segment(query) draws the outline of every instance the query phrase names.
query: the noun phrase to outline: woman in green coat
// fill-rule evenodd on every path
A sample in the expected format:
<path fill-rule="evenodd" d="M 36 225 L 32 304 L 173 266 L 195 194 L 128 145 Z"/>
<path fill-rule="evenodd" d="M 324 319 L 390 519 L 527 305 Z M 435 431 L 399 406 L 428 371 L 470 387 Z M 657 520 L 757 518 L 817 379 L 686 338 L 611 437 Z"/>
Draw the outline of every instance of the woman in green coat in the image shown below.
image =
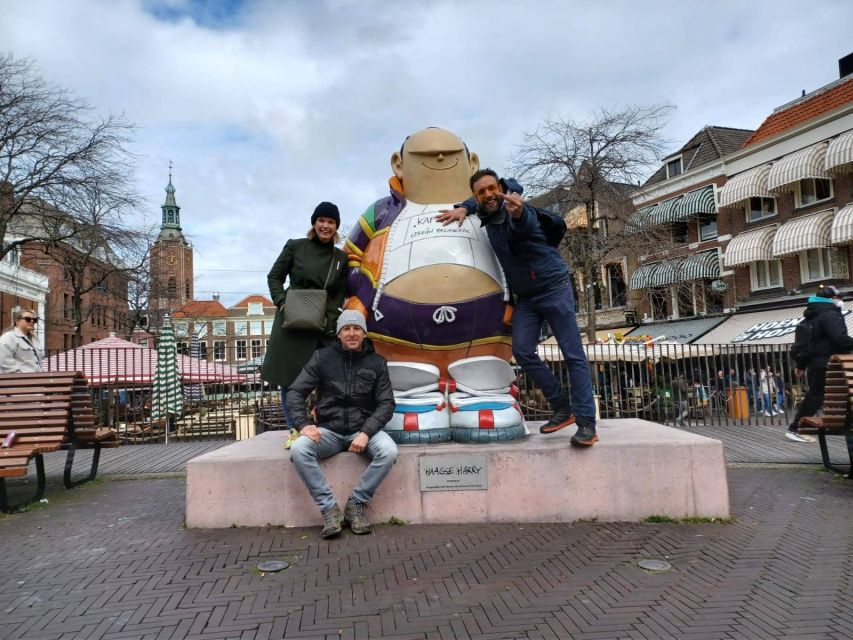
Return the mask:
<path fill-rule="evenodd" d="M 262 379 L 281 388 L 283 399 L 289 385 L 293 382 L 316 349 L 330 345 L 334 342 L 336 321 L 345 297 L 346 267 L 346 254 L 335 246 L 340 219 L 339 210 L 333 203 L 321 202 L 316 208 L 311 218 L 312 227 L 305 238 L 288 240 L 267 277 L 271 298 L 278 309 L 274 321 L 269 344 L 261 371 Z M 286 303 L 285 281 L 289 278 L 289 289 L 326 289 L 328 293 L 324 331 L 282 329 L 283 310 Z M 285 409 L 285 418 L 289 427 L 290 421 Z M 282 399 L 282 408 L 287 407 Z"/>

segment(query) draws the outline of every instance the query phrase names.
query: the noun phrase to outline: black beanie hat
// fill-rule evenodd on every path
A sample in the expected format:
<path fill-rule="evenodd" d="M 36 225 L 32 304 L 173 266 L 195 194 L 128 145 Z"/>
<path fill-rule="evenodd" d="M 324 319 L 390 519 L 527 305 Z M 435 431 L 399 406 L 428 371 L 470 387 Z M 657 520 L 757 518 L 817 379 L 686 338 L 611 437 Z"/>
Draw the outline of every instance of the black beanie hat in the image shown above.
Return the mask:
<path fill-rule="evenodd" d="M 337 206 L 333 203 L 324 201 L 317 205 L 311 217 L 311 224 L 314 225 L 319 217 L 324 217 L 334 219 L 338 227 L 340 227 L 340 214 Z"/>
<path fill-rule="evenodd" d="M 816 295 L 818 297 L 831 298 L 840 297 L 842 296 L 841 292 L 835 286 L 831 285 L 826 285 L 822 284 L 817 288 Z"/>

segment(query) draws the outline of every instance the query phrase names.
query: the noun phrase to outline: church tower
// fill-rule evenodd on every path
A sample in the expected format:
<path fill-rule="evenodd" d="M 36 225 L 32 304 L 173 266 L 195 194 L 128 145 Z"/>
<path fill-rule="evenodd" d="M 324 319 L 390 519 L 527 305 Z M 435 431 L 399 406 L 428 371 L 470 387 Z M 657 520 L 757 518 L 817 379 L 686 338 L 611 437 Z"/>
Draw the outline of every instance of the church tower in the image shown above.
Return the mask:
<path fill-rule="evenodd" d="M 177 204 L 172 179 L 170 161 L 169 174 L 169 181 L 166 187 L 166 202 L 161 206 L 162 214 L 162 222 L 158 237 L 151 249 L 150 256 L 150 272 L 151 278 L 149 307 L 153 311 L 169 311 L 179 308 L 193 299 L 193 248 L 183 235 L 180 220 L 180 208 Z"/>

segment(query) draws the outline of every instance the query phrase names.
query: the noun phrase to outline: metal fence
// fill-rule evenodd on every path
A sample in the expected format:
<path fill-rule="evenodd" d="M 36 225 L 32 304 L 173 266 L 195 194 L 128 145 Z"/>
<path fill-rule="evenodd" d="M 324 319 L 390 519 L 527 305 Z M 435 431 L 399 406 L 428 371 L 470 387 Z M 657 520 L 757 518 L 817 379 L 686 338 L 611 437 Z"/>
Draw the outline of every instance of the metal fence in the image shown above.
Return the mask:
<path fill-rule="evenodd" d="M 732 424 L 778 423 L 791 420 L 795 406 L 803 394 L 802 381 L 795 376 L 787 345 L 586 345 L 586 349 L 601 418 L 642 418 L 666 424 L 697 423 L 725 425 Z M 156 373 L 156 351 L 140 348 L 84 349 L 77 349 L 72 359 L 64 352 L 45 358 L 45 370 L 81 370 L 90 381 L 98 423 L 115 429 L 126 444 L 214 438 L 243 439 L 264 431 L 284 428 L 279 389 L 260 380 L 259 370 L 264 353 L 248 358 L 232 349 L 195 359 L 197 363 L 178 358 L 182 383 L 158 392 L 167 396 L 155 399 L 152 381 Z M 527 420 L 545 420 L 551 415 L 548 403 L 523 372 L 518 372 L 519 402 Z M 540 356 L 568 389 L 570 376 L 557 346 L 540 345 Z M 157 416 L 155 406 L 171 406 L 178 395 L 182 404 L 180 412 Z"/>

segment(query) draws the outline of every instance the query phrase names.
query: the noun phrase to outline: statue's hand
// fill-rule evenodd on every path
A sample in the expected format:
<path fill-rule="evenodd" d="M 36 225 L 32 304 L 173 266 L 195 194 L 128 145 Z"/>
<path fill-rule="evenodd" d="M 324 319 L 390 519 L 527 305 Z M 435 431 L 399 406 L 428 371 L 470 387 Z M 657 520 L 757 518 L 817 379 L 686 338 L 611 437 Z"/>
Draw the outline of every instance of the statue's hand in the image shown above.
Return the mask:
<path fill-rule="evenodd" d="M 441 222 L 443 226 L 447 226 L 453 222 L 457 222 L 460 227 L 467 216 L 467 210 L 463 207 L 458 207 L 453 209 L 446 209 L 440 210 L 439 214 L 435 217 L 436 221 Z"/>

